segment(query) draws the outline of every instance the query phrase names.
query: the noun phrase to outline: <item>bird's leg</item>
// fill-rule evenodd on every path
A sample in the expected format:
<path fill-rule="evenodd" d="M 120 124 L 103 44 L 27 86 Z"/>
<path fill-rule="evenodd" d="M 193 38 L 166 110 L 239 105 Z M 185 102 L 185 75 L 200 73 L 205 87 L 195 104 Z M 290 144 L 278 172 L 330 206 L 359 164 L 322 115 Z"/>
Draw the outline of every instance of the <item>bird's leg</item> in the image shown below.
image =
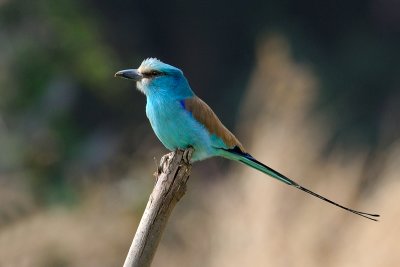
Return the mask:
<path fill-rule="evenodd" d="M 189 164 L 190 162 L 190 160 L 194 151 L 194 148 L 191 146 L 190 146 L 185 150 L 184 151 L 183 158 L 185 162 Z"/>

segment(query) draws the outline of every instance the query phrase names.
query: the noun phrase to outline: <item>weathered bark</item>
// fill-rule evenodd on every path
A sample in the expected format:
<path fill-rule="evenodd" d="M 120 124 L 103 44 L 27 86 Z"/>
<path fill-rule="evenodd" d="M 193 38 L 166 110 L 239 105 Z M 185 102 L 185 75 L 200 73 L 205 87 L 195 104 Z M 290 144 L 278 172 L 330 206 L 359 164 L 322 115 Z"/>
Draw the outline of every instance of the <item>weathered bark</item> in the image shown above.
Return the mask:
<path fill-rule="evenodd" d="M 150 266 L 156 251 L 169 217 L 173 209 L 176 204 L 184 194 L 186 190 L 186 183 L 189 177 L 191 169 L 190 159 L 193 151 L 191 148 L 185 151 L 179 150 L 175 151 L 163 156 L 158 167 L 156 183 L 140 222 L 133 240 L 123 267 L 145 267 Z"/>

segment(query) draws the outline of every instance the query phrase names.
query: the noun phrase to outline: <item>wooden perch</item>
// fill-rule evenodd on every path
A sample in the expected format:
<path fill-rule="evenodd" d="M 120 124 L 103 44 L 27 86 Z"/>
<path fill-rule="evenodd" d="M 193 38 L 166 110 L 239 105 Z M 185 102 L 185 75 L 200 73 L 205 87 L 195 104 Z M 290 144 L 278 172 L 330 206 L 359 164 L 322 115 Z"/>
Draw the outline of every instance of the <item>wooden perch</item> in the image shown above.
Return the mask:
<path fill-rule="evenodd" d="M 170 153 L 162 157 L 158 168 L 156 184 L 151 194 L 145 210 L 142 217 L 131 245 L 123 267 L 145 267 L 150 266 L 169 217 L 173 209 L 176 204 L 184 194 L 186 190 L 186 186 L 191 170 L 190 159 L 194 150 L 190 148 L 184 151 L 180 150 Z"/>

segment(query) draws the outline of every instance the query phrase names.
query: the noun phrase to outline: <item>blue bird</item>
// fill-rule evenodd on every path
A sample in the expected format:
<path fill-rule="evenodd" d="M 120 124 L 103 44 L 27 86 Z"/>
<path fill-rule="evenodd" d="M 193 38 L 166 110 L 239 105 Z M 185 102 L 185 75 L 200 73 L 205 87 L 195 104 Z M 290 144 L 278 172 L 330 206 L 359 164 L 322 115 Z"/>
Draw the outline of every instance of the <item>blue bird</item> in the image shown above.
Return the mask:
<path fill-rule="evenodd" d="M 357 211 L 343 206 L 299 185 L 299 184 L 262 163 L 246 152 L 243 146 L 235 136 L 225 127 L 207 104 L 195 95 L 183 73 L 180 69 L 162 62 L 155 58 L 148 58 L 143 61 L 138 69 L 129 69 L 118 71 L 114 76 L 134 80 L 138 89 L 146 95 L 147 102 L 146 107 L 146 114 L 156 135 L 166 148 L 172 151 L 179 149 L 194 148 L 192 162 L 218 156 L 243 163 L 276 179 L 288 185 L 292 186 L 316 197 L 355 214 L 376 221 L 379 215 Z"/>

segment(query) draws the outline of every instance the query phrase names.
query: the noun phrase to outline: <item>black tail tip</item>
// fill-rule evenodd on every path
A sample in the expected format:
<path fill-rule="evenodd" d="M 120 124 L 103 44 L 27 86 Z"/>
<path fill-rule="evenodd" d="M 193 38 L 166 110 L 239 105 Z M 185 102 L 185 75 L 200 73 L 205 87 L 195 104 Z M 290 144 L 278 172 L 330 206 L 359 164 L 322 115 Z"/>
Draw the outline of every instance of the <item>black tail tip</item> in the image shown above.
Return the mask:
<path fill-rule="evenodd" d="M 379 221 L 379 220 L 375 218 L 378 218 L 381 216 L 378 214 L 373 214 L 361 212 L 356 212 L 356 214 L 371 220 L 375 221 Z"/>

